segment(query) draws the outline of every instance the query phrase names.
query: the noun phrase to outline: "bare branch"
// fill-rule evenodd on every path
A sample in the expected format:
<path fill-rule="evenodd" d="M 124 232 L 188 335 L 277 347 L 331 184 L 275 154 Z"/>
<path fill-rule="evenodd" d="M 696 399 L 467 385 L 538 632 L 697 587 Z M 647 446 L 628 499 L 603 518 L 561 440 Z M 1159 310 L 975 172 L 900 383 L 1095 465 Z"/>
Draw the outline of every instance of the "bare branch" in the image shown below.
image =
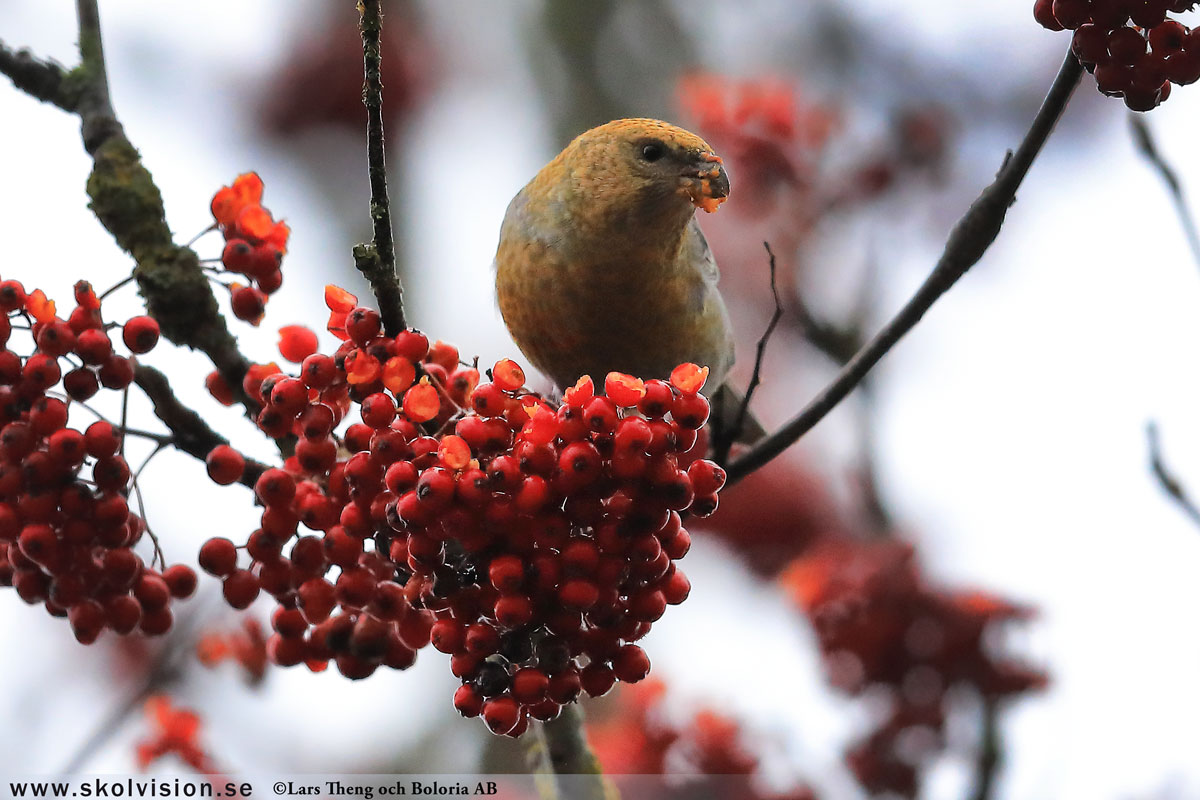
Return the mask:
<path fill-rule="evenodd" d="M 828 386 L 778 431 L 760 442 L 729 465 L 729 483 L 739 480 L 776 457 L 824 418 L 860 383 L 879 360 L 915 326 L 934 303 L 944 294 L 980 259 L 996 238 L 1017 190 L 1064 110 L 1082 74 L 1082 66 L 1069 52 L 1048 94 L 1018 150 L 1007 159 L 993 182 L 980 195 L 952 230 L 942 255 L 929 276 L 909 301 L 881 331 L 856 353 Z"/>
<path fill-rule="evenodd" d="M 1162 456 L 1159 434 L 1157 424 L 1152 421 L 1147 424 L 1146 432 L 1151 470 L 1163 490 L 1196 525 L 1200 526 L 1200 509 L 1182 483 L 1167 466 Z"/>
<path fill-rule="evenodd" d="M 733 423 L 727 431 L 723 431 L 719 440 L 714 442 L 714 459 L 717 463 L 725 465 L 733 444 L 744 429 L 749 413 L 750 402 L 761 381 L 761 371 L 767 344 L 784 314 L 784 310 L 777 286 L 777 265 L 776 258 L 768 242 L 763 243 L 769 258 L 769 280 L 774 303 L 774 310 L 766 328 L 757 343 L 755 360 L 750 380 Z"/>
<path fill-rule="evenodd" d="M 387 183 L 384 128 L 382 113 L 381 44 L 382 0 L 359 0 L 360 28 L 364 54 L 364 80 L 363 100 L 368 113 L 367 132 L 367 150 L 371 195 L 370 209 L 373 228 L 373 242 L 368 245 L 357 245 L 353 251 L 355 265 L 369 282 L 375 295 L 387 335 L 393 336 L 406 328 L 403 304 L 403 290 L 397 271 Z"/>
<path fill-rule="evenodd" d="M 1129 116 L 1132 134 L 1138 150 L 1157 171 L 1167 186 L 1195 262 L 1200 266 L 1200 238 L 1195 221 L 1185 197 L 1181 181 L 1176 172 L 1161 155 L 1148 123 L 1143 115 L 1131 112 Z"/>
<path fill-rule="evenodd" d="M 189 248 L 175 246 L 166 220 L 161 194 L 114 113 L 109 90 L 97 4 L 96 0 L 76 0 L 81 64 L 69 72 L 23 52 L 15 53 L 0 45 L 0 70 L 12 77 L 16 87 L 80 116 L 84 146 L 95 162 L 86 186 L 92 211 L 117 242 L 137 262 L 133 275 L 145 300 L 148 313 L 159 322 L 163 335 L 171 342 L 205 352 L 250 416 L 257 414 L 257 406 L 245 395 L 241 384 L 250 362 L 241 354 L 200 267 L 197 255 Z"/>
<path fill-rule="evenodd" d="M 975 783 L 972 794 L 972 800 L 990 800 L 994 795 L 996 775 L 1003 760 L 1003 756 L 1001 748 L 1003 743 L 999 727 L 1000 699 L 984 696 L 981 712 L 981 738 L 975 764 Z"/>
<path fill-rule="evenodd" d="M 98 147 L 111 137 L 123 135 L 123 130 L 115 115 L 110 96 L 101 33 L 97 0 L 76 0 L 81 62 L 79 70 L 82 86 L 76 110 L 82 121 L 82 136 L 85 148 L 91 154 L 95 155 Z"/>
<path fill-rule="evenodd" d="M 230 442 L 210 428 L 198 413 L 184 405 L 174 394 L 165 375 L 152 367 L 139 363 L 135 369 L 135 382 L 152 402 L 154 413 L 172 432 L 171 446 L 203 461 L 213 448 Z M 239 482 L 252 488 L 258 477 L 269 467 L 263 463 L 247 458 L 245 469 Z"/>
<path fill-rule="evenodd" d="M 75 112 L 78 98 L 66 71 L 62 66 L 54 62 L 38 58 L 27 49 L 13 51 L 0 40 L 0 73 L 8 76 L 16 88 L 43 102 L 51 103 L 68 112 Z"/>

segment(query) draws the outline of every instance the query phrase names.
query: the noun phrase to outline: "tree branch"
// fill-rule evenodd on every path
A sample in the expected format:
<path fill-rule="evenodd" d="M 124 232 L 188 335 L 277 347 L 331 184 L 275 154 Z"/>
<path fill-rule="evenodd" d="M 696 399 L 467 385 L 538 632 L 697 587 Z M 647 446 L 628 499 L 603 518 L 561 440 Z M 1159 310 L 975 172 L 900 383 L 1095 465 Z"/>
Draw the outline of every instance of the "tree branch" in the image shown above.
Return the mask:
<path fill-rule="evenodd" d="M 1048 94 L 1018 150 L 1006 159 L 996 178 L 980 195 L 952 230 L 942 255 L 929 276 L 909 301 L 883 329 L 855 354 L 829 385 L 783 427 L 730 464 L 728 471 L 729 482 L 733 483 L 772 460 L 818 423 L 857 386 L 880 359 L 916 325 L 932 305 L 944 294 L 980 259 L 996 238 L 1017 190 L 1062 113 L 1082 74 L 1082 66 L 1069 52 Z"/>
<path fill-rule="evenodd" d="M 55 62 L 39 59 L 27 49 L 13 51 L 0 40 L 0 73 L 8 76 L 16 88 L 43 102 L 48 102 L 68 112 L 74 112 L 78 103 L 77 86 L 69 79 L 69 75 L 63 67 Z"/>
<path fill-rule="evenodd" d="M 367 110 L 367 150 L 371 197 L 370 209 L 373 228 L 373 241 L 368 245 L 357 245 L 353 250 L 355 265 L 369 282 L 376 298 L 386 333 L 392 337 L 406 328 L 403 300 L 403 290 L 396 268 L 396 261 L 387 184 L 384 129 L 382 113 L 381 44 L 382 0 L 359 0 L 360 28 L 364 54 L 364 78 L 363 100 Z"/>
<path fill-rule="evenodd" d="M 24 51 L 16 53 L 0 46 L 0 70 L 9 75 L 17 88 L 80 116 L 83 145 L 95 163 L 86 185 L 92 211 L 117 242 L 137 262 L 133 273 L 149 314 L 158 321 L 163 335 L 172 343 L 204 351 L 252 417 L 258 408 L 244 393 L 241 382 L 249 366 L 227 326 L 194 251 L 175 245 L 167 225 L 161 194 L 116 117 L 110 97 L 96 0 L 76 0 L 81 64 L 69 73 Z"/>
<path fill-rule="evenodd" d="M 1134 140 L 1138 150 L 1156 170 L 1166 184 L 1195 262 L 1200 266 L 1200 235 L 1184 194 L 1182 183 L 1174 169 L 1163 158 L 1158 148 L 1148 123 L 1143 115 L 1131 112 L 1129 118 Z"/>
<path fill-rule="evenodd" d="M 981 737 L 975 765 L 975 783 L 971 796 L 972 800 L 991 800 L 994 794 L 996 775 L 1003 760 L 1002 745 L 999 724 L 1000 700 L 997 698 L 983 697 L 981 713 Z"/>
<path fill-rule="evenodd" d="M 539 776 L 538 791 L 543 800 L 553 800 L 560 797 L 564 800 L 612 800 L 618 797 L 615 788 L 605 780 L 599 763 L 588 744 L 582 711 L 576 702 L 564 707 L 559 717 L 549 722 L 532 724 L 531 739 L 527 753 L 532 772 Z"/>
<path fill-rule="evenodd" d="M 1146 431 L 1151 470 L 1163 490 L 1196 525 L 1200 526 L 1200 510 L 1182 483 L 1167 466 L 1162 456 L 1160 440 L 1157 424 L 1152 421 L 1147 424 Z"/>
<path fill-rule="evenodd" d="M 135 368 L 135 382 L 152 402 L 154 413 L 172 433 L 171 444 L 177 449 L 203 461 L 214 447 L 229 444 L 228 440 L 213 430 L 198 413 L 184 405 L 174 394 L 165 375 L 152 367 L 138 363 Z M 247 458 L 246 465 L 239 483 L 252 488 L 260 475 L 269 468 L 266 464 Z"/>

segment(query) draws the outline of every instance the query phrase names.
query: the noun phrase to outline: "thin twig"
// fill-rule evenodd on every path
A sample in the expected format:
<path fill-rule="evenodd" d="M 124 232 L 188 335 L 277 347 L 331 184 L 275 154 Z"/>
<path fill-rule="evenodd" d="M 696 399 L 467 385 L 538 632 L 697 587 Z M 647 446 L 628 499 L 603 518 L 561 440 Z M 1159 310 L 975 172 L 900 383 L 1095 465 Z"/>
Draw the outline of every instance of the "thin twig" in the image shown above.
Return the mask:
<path fill-rule="evenodd" d="M 761 381 L 761 372 L 767 344 L 783 316 L 784 311 L 777 285 L 777 261 L 769 243 L 764 241 L 763 244 L 769 258 L 769 281 L 774 303 L 774 309 L 765 331 L 757 342 L 755 359 L 751 377 L 733 423 L 714 444 L 714 460 L 723 466 L 727 461 L 733 444 L 743 430 L 748 418 L 750 403 Z"/>
<path fill-rule="evenodd" d="M 191 614 L 182 615 L 165 640 L 146 673 L 141 685 L 107 715 L 84 742 L 72 755 L 59 774 L 67 776 L 77 773 L 104 744 L 109 741 L 127 719 L 142 706 L 145 700 L 172 684 L 183 674 L 185 667 L 193 661 L 194 643 L 193 630 L 200 619 L 200 610 L 194 610 Z"/>
<path fill-rule="evenodd" d="M 144 497 L 139 482 L 141 474 L 155 456 L 159 454 L 168 445 L 159 443 L 145 459 L 133 474 L 131 480 L 131 485 L 134 491 L 139 510 L 139 514 L 146 533 L 150 537 L 153 547 L 154 555 L 158 558 L 161 570 L 166 570 L 167 566 L 160 541 L 149 525 L 145 508 Z M 124 442 L 122 438 L 122 447 Z"/>
<path fill-rule="evenodd" d="M 996 178 L 980 195 L 952 230 L 942 255 L 929 276 L 909 301 L 883 329 L 851 358 L 831 383 L 780 429 L 730 464 L 728 471 L 729 482 L 733 483 L 772 460 L 818 423 L 857 386 L 880 359 L 916 325 L 933 304 L 955 284 L 984 254 L 998 234 L 1018 188 L 1065 108 L 1082 74 L 1082 67 L 1074 55 L 1068 53 L 1048 94 L 1018 150 L 1006 159 Z"/>
<path fill-rule="evenodd" d="M 134 280 L 134 275 L 127 276 L 129 277 L 124 278 L 108 288 L 96 299 L 101 302 L 114 292 L 117 290 L 130 283 Z"/>
<path fill-rule="evenodd" d="M 396 268 L 396 261 L 387 184 L 384 125 L 382 111 L 381 46 L 382 0 L 359 0 L 360 27 L 364 56 L 364 79 L 363 100 L 367 110 L 367 151 L 371 198 L 370 210 L 373 229 L 373 239 L 371 245 L 357 245 L 353 251 L 355 265 L 369 282 L 375 295 L 386 333 L 393 336 L 406 328 L 403 304 L 403 291 Z"/>
<path fill-rule="evenodd" d="M 981 712 L 981 737 L 975 765 L 975 782 L 971 796 L 972 800 L 990 800 L 994 793 L 996 775 L 1003 761 L 1002 742 L 999 727 L 999 719 L 1000 703 L 998 699 L 984 697 Z"/>
<path fill-rule="evenodd" d="M 1167 466 L 1162 456 L 1160 440 L 1157 424 L 1152 421 L 1147 423 L 1146 432 L 1151 470 L 1163 490 L 1196 525 L 1200 526 L 1200 509 L 1182 483 Z"/>
<path fill-rule="evenodd" d="M 1200 233 L 1185 197 L 1182 183 L 1176 171 L 1162 157 L 1148 123 L 1143 115 L 1131 112 L 1129 118 L 1134 140 L 1138 150 L 1155 168 L 1166 184 L 1170 194 L 1194 260 L 1200 266 Z"/>
<path fill-rule="evenodd" d="M 151 401 L 155 415 L 172 431 L 172 446 L 200 460 L 205 460 L 209 452 L 215 447 L 229 442 L 213 430 L 196 412 L 182 404 L 175 396 L 165 375 L 153 368 L 139 363 L 135 368 L 135 381 Z M 259 476 L 269 467 L 263 463 L 247 458 L 245 469 L 239 482 L 251 488 Z"/>

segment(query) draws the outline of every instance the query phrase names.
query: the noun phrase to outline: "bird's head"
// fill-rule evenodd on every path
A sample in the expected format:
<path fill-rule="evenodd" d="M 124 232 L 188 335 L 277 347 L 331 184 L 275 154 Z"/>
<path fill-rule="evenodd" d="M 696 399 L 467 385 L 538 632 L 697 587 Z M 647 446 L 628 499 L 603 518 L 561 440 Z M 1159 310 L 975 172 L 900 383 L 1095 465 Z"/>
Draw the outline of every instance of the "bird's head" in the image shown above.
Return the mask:
<path fill-rule="evenodd" d="M 727 198 L 730 189 L 729 180 L 720 158 L 700 136 L 665 122 L 651 119 L 623 119 L 604 124 L 579 135 L 559 156 L 569 175 L 574 197 L 581 207 L 603 215 L 612 223 L 624 226 L 645 223 L 655 228 L 659 224 L 685 224 L 697 207 L 711 213 Z"/>

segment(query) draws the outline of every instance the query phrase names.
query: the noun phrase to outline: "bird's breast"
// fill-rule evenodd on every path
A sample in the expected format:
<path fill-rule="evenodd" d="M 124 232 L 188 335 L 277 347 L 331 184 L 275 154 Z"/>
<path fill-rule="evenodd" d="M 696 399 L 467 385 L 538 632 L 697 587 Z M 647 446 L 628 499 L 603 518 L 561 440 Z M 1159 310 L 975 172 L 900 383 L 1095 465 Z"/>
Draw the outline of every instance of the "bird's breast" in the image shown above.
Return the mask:
<path fill-rule="evenodd" d="M 502 239 L 497 255 L 497 294 L 501 312 L 514 340 L 532 363 L 561 386 L 571 385 L 582 373 L 598 378 L 610 371 L 626 372 L 645 377 L 665 377 L 675 365 L 688 360 L 720 368 L 728 338 L 723 310 L 715 307 L 721 303 L 697 271 L 679 263 L 679 251 L 631 248 L 616 240 L 603 247 L 580 248 L 560 238 L 517 235 L 511 230 Z"/>

